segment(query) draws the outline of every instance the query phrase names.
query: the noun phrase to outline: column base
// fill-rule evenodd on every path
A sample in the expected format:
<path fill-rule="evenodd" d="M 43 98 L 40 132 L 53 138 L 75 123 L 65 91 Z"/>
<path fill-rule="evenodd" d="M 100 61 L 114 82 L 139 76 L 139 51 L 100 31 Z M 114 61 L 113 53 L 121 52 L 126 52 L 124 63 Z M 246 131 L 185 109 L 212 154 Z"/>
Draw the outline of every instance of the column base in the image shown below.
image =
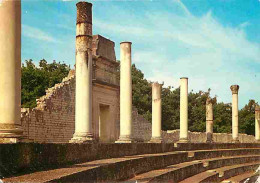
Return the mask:
<path fill-rule="evenodd" d="M 239 143 L 239 140 L 237 139 L 232 139 L 232 141 L 230 142 L 235 143 Z"/>
<path fill-rule="evenodd" d="M 132 143 L 135 141 L 129 136 L 120 136 L 118 140 L 114 142 L 117 143 Z"/>
<path fill-rule="evenodd" d="M 189 140 L 185 138 L 184 140 L 184 138 L 180 138 L 178 142 L 176 143 L 189 143 L 190 141 Z"/>
<path fill-rule="evenodd" d="M 89 133 L 87 134 L 83 133 L 85 134 L 80 133 L 76 133 L 72 136 L 74 137 L 68 142 L 71 143 L 93 143 L 95 142 L 94 139 L 93 135 Z"/>
<path fill-rule="evenodd" d="M 212 140 L 207 139 L 206 142 L 207 143 L 214 143 L 214 141 Z"/>
<path fill-rule="evenodd" d="M 207 137 L 206 142 L 207 143 L 213 143 L 213 134 L 209 132 L 207 133 L 206 134 L 206 139 Z"/>
<path fill-rule="evenodd" d="M 23 132 L 22 128 L 18 125 L 6 124 L 0 124 L 0 143 L 16 143 L 20 142 L 23 136 Z"/>
<path fill-rule="evenodd" d="M 164 140 L 160 137 L 152 137 L 150 141 L 147 142 L 150 143 L 162 143 L 163 141 Z"/>
<path fill-rule="evenodd" d="M 255 139 L 256 144 L 257 143 L 260 143 L 260 139 Z"/>

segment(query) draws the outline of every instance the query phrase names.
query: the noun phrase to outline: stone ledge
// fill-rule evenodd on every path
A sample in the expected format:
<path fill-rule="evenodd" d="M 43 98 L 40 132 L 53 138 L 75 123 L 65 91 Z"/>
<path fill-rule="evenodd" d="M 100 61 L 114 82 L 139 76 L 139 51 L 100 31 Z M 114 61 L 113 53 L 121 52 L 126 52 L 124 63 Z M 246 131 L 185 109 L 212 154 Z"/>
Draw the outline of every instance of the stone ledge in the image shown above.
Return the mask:
<path fill-rule="evenodd" d="M 178 151 L 206 149 L 245 148 L 260 148 L 260 144 L 252 144 L 254 143 L 246 144 L 241 143 L 237 144 L 208 144 L 204 143 L 198 144 L 193 144 L 189 143 L 185 144 L 178 144 L 175 148 L 173 143 L 169 144 L 163 143 L 161 144 L 145 143 L 117 144 L 68 144 L 49 144 L 27 143 L 19 143 L 17 144 L 0 144 L 0 152 L 1 172 L 2 176 L 8 176 L 23 172 L 30 171 L 36 171 L 47 169 L 60 167 L 66 165 L 83 162 L 86 162 L 101 159 L 113 158 L 127 156 L 146 154 L 151 154 L 168 152 L 173 151 Z"/>
<path fill-rule="evenodd" d="M 226 163 L 225 158 L 230 157 L 229 159 L 241 159 L 240 163 L 246 161 L 246 157 L 242 160 L 240 154 L 245 154 L 249 157 L 253 155 L 257 158 L 260 153 L 260 148 L 242 148 L 240 149 L 234 148 L 232 149 L 223 149 L 184 151 L 180 149 L 176 149 L 176 151 L 153 154 L 154 153 L 149 154 L 149 153 L 137 155 L 130 155 L 117 158 L 111 158 L 100 160 L 96 160 L 89 162 L 80 163 L 67 166 L 61 166 L 57 169 L 44 171 L 40 171 L 33 173 L 11 178 L 4 179 L 9 182 L 44 182 L 48 181 L 55 182 L 80 182 L 91 181 L 89 182 L 98 181 L 110 181 L 128 179 L 138 174 L 160 168 L 163 168 L 170 165 L 177 164 L 189 161 L 193 161 L 205 159 L 205 161 L 209 161 L 208 168 L 215 168 L 220 165 L 219 162 Z M 158 145 L 140 144 L 116 145 L 119 148 L 123 150 L 126 154 L 130 154 L 132 152 L 126 151 L 128 146 L 131 150 L 134 147 L 140 148 L 140 145 L 144 146 L 150 150 L 155 147 L 159 147 Z M 99 152 L 101 151 L 105 154 L 102 150 L 107 150 L 107 148 L 111 148 L 115 147 L 114 144 L 99 144 L 101 148 L 107 146 L 106 149 L 95 149 Z M 193 152 L 196 156 L 190 157 L 188 156 L 189 152 Z M 42 158 L 46 161 L 49 162 L 49 158 Z M 206 148 L 214 147 L 219 148 L 218 146 L 210 146 Z M 201 166 L 205 167 L 203 163 L 201 161 Z M 75 153 L 75 156 L 79 154 L 81 153 Z M 55 154 L 53 151 L 49 153 Z M 245 143 L 244 146 L 248 146 Z M 241 145 L 237 147 L 242 147 Z"/>

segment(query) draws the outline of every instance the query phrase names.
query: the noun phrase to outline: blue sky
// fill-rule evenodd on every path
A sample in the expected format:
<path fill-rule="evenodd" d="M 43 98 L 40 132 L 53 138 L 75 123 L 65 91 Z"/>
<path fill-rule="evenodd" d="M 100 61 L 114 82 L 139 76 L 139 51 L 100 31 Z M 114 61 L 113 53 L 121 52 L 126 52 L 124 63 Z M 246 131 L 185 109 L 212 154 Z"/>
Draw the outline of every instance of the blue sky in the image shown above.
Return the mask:
<path fill-rule="evenodd" d="M 116 42 L 116 55 L 119 60 L 119 43 L 123 41 L 131 41 L 133 49 L 133 61 L 144 73 L 146 78 L 152 81 L 159 81 L 175 87 L 179 87 L 179 78 L 184 76 L 189 77 L 189 89 L 195 91 L 211 89 L 211 96 L 218 95 L 218 101 L 231 102 L 230 84 L 240 84 L 239 99 L 239 107 L 243 107 L 250 98 L 260 102 L 260 56 L 260 0 L 254 0 L 154 0 L 144 1 L 91 1 L 93 5 L 93 28 L 94 34 L 100 34 Z M 73 66 L 75 62 L 75 39 L 76 1 L 42 1 L 22 0 L 22 60 L 31 59 L 38 61 L 43 58 L 49 61 L 55 60 L 62 61 Z"/>

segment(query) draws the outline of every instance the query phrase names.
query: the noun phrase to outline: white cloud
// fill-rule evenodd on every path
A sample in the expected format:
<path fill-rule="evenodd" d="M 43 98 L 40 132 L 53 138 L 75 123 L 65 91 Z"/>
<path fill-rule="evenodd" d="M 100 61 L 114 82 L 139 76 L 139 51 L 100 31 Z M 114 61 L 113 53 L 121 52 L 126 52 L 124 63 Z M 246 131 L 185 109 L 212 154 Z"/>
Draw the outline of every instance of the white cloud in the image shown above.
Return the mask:
<path fill-rule="evenodd" d="M 260 85 L 255 84 L 260 82 L 260 44 L 249 41 L 246 34 L 245 29 L 251 22 L 243 22 L 236 27 L 227 26 L 222 24 L 216 19 L 211 11 L 207 12 L 202 16 L 198 17 L 193 15 L 180 0 L 173 0 L 173 4 L 183 11 L 182 15 L 177 14 L 175 10 L 170 13 L 164 12 L 147 12 L 143 18 L 136 18 L 129 13 L 129 17 L 117 17 L 116 22 L 104 22 L 97 20 L 93 21 L 95 26 L 101 30 L 102 28 L 106 34 L 113 35 L 122 39 L 127 38 L 134 43 L 133 54 L 133 61 L 144 73 L 147 78 L 153 81 L 164 81 L 166 85 L 170 85 L 179 86 L 179 78 L 183 76 L 189 77 L 189 89 L 197 91 L 211 88 L 212 95 L 217 95 L 219 101 L 230 102 L 231 96 L 230 85 L 235 84 L 240 84 L 240 91 L 239 96 L 241 100 L 240 107 L 244 106 L 250 99 L 254 98 L 260 102 Z M 132 18 L 132 23 L 128 21 Z M 128 20 L 126 24 L 123 20 Z"/>
<path fill-rule="evenodd" d="M 22 32 L 23 36 L 28 37 L 30 38 L 39 40 L 44 41 L 56 43 L 60 43 L 62 41 L 60 41 L 49 34 L 38 28 L 37 28 L 23 24 L 22 25 Z"/>

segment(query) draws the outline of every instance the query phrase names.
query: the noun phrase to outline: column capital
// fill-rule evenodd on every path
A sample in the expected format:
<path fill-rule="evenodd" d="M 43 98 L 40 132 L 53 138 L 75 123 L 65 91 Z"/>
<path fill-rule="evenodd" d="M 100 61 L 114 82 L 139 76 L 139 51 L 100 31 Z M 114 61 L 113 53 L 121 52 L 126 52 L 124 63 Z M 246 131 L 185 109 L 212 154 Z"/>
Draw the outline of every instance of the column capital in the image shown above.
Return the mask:
<path fill-rule="evenodd" d="M 77 24 L 83 23 L 87 23 L 92 24 L 92 4 L 87 2 L 79 2 L 76 4 L 77 8 Z"/>
<path fill-rule="evenodd" d="M 230 88 L 232 92 L 232 94 L 238 94 L 239 86 L 240 85 L 231 85 Z"/>
<path fill-rule="evenodd" d="M 150 85 L 152 85 L 152 100 L 155 101 L 161 99 L 161 92 L 162 84 L 161 84 L 157 82 L 154 82 Z"/>
<path fill-rule="evenodd" d="M 181 79 L 188 80 L 188 77 L 182 77 L 179 79 L 183 80 Z"/>
<path fill-rule="evenodd" d="M 120 43 L 120 45 L 123 44 L 130 44 L 131 46 L 132 42 L 126 41 L 124 41 Z"/>
<path fill-rule="evenodd" d="M 162 87 L 163 84 L 160 84 L 160 83 L 156 81 L 157 82 L 153 82 L 151 83 L 152 87 L 157 87 L 155 88 L 159 87 Z"/>
<path fill-rule="evenodd" d="M 256 104 L 255 108 L 255 112 L 260 112 L 260 106 Z"/>
<path fill-rule="evenodd" d="M 255 109 L 255 116 L 257 120 L 260 120 L 260 106 L 256 104 Z"/>
<path fill-rule="evenodd" d="M 214 104 L 214 100 L 212 98 L 208 97 L 206 101 L 206 105 L 213 104 Z"/>

